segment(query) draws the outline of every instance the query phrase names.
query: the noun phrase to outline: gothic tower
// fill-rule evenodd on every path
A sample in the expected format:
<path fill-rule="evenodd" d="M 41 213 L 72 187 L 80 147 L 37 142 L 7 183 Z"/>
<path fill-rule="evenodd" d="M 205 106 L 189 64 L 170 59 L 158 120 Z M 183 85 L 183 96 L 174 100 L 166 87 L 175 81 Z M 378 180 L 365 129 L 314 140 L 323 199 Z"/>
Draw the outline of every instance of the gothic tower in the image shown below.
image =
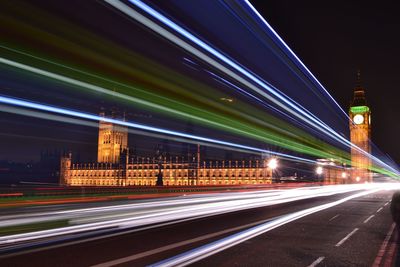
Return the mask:
<path fill-rule="evenodd" d="M 60 179 L 59 184 L 62 185 L 69 185 L 70 183 L 71 174 L 72 158 L 72 154 L 70 153 L 68 153 L 61 156 L 60 163 Z"/>
<path fill-rule="evenodd" d="M 98 162 L 111 163 L 120 163 L 121 154 L 123 151 L 127 151 L 128 143 L 128 131 L 126 127 L 120 125 L 116 125 L 112 123 L 102 119 L 99 123 L 98 151 Z M 110 118 L 117 119 L 124 119 L 122 118 L 118 118 L 115 112 L 113 112 Z M 99 116 L 105 117 L 105 113 L 103 111 Z"/>
<path fill-rule="evenodd" d="M 367 104 L 365 94 L 364 88 L 362 88 L 360 80 L 360 73 L 358 70 L 357 77 L 357 84 L 354 90 L 354 94 L 349 111 L 349 115 L 350 119 L 349 123 L 350 129 L 350 141 L 359 148 L 369 154 L 371 153 L 370 136 L 371 138 L 371 111 Z M 351 150 L 351 164 L 353 169 L 352 172 L 351 179 L 353 183 L 357 183 L 372 182 L 372 176 L 369 170 L 371 166 L 371 159 L 361 151 L 359 149 L 352 147 Z"/>

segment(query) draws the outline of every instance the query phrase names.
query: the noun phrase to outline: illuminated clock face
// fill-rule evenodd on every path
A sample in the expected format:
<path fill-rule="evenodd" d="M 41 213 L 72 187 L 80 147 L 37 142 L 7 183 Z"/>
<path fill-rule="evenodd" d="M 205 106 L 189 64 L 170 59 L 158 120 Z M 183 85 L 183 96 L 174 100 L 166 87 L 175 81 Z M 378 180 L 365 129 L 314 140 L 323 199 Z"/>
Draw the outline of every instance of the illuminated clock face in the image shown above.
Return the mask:
<path fill-rule="evenodd" d="M 363 115 L 359 114 L 358 114 L 354 116 L 353 119 L 353 120 L 355 124 L 359 124 L 363 123 L 364 119 Z"/>

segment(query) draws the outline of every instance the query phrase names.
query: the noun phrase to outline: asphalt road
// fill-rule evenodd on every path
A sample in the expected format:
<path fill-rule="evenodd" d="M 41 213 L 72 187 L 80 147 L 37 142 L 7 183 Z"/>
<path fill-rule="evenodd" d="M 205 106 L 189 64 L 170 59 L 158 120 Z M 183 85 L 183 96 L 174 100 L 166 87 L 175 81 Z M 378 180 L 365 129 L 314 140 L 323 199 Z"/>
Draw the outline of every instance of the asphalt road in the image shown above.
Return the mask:
<path fill-rule="evenodd" d="M 393 224 L 388 203 L 390 202 L 392 192 L 381 192 L 348 201 L 343 204 L 309 216 L 248 241 L 199 262 L 194 266 L 308 266 L 314 264 L 320 266 L 373 266 L 379 251 Z M 382 259 L 380 264 L 384 264 L 386 259 Z M 389 244 L 384 250 L 388 253 Z"/>
<path fill-rule="evenodd" d="M 385 241 L 393 225 L 388 204 L 394 191 L 380 191 L 367 195 L 351 199 L 343 203 L 290 222 L 194 263 L 194 266 L 379 266 L 387 263 L 392 257 L 388 255 L 393 248 L 393 236 L 386 245 Z M 231 236 L 242 231 L 266 222 L 271 222 L 284 215 L 339 200 L 355 194 L 353 192 L 303 200 L 193 220 L 137 232 L 132 232 L 84 242 L 77 240 L 69 244 L 53 245 L 49 247 L 1 257 L 0 266 L 132 266 L 146 266 L 198 248 Z M 378 252 L 381 248 L 384 252 L 381 258 Z"/>

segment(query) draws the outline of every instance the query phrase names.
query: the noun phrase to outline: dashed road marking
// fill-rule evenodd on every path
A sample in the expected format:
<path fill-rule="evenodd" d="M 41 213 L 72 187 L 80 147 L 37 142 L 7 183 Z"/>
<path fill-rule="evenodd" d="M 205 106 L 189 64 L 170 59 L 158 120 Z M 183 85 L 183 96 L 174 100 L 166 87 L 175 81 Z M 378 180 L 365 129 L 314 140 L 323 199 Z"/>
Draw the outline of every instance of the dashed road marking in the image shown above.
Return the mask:
<path fill-rule="evenodd" d="M 356 228 L 346 236 L 335 245 L 337 247 L 341 246 L 346 240 L 350 238 L 353 234 L 359 230 L 359 228 Z"/>
<path fill-rule="evenodd" d="M 338 217 L 339 216 L 341 215 L 339 214 L 338 214 L 334 216 L 330 219 L 328 220 L 331 221 Z"/>
<path fill-rule="evenodd" d="M 366 223 L 376 215 L 372 215 L 370 216 L 365 220 L 364 221 L 363 223 L 365 224 Z"/>
<path fill-rule="evenodd" d="M 375 212 L 378 213 L 384 208 L 382 207 L 380 208 Z"/>
<path fill-rule="evenodd" d="M 320 263 L 326 258 L 322 256 L 320 257 L 313 262 L 313 263 L 308 266 L 309 267 L 314 267 L 318 265 Z"/>

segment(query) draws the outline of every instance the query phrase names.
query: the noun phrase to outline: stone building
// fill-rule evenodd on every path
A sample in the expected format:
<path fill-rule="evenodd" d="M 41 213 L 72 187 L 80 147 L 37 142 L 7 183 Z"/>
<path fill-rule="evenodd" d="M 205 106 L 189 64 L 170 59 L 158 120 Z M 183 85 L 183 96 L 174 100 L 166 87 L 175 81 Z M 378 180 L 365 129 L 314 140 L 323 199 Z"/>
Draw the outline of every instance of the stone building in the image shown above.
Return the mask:
<path fill-rule="evenodd" d="M 332 159 L 317 159 L 317 165 L 316 170 L 317 180 L 323 181 L 327 183 L 334 184 L 345 184 L 350 183 L 350 179 L 351 169 L 340 163 Z"/>
<path fill-rule="evenodd" d="M 200 152 L 189 160 L 182 157 L 174 157 L 146 158 L 129 155 L 128 140 L 128 132 L 126 127 L 118 125 L 112 123 L 104 117 L 104 120 L 99 122 L 98 154 L 98 162 L 90 163 L 73 163 L 71 153 L 61 157 L 60 176 L 60 184 L 70 186 L 153 186 L 161 184 L 156 181 L 162 177 L 162 184 L 167 186 L 204 185 L 228 185 L 251 184 L 267 184 L 272 182 L 272 171 L 268 166 L 266 161 L 200 161 Z"/>

